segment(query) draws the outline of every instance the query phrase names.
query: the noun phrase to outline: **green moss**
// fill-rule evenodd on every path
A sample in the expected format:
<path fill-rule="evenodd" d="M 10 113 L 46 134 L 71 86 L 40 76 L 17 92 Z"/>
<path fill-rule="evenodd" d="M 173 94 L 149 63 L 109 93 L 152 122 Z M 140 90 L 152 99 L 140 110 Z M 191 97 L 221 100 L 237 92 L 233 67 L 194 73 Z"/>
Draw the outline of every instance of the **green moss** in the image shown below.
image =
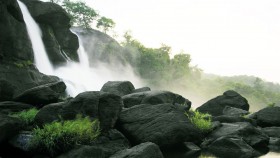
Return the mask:
<path fill-rule="evenodd" d="M 205 132 L 211 131 L 212 127 L 211 115 L 202 113 L 198 112 L 200 111 L 195 111 L 191 110 L 191 113 L 187 113 L 187 111 L 185 114 L 190 120 L 192 124 L 202 131 Z"/>
<path fill-rule="evenodd" d="M 34 64 L 33 63 L 33 62 L 29 60 L 25 60 L 27 61 L 23 61 L 13 62 L 15 63 L 13 64 L 19 68 L 23 68 L 28 67 Z"/>
<path fill-rule="evenodd" d="M 92 142 L 98 137 L 100 133 L 99 122 L 98 120 L 91 121 L 89 117 L 83 118 L 78 116 L 77 119 L 68 121 L 60 122 L 55 122 L 48 124 L 44 125 L 43 128 L 36 128 L 32 131 L 33 137 L 30 142 L 29 147 L 33 150 L 46 153 L 51 155 L 55 155 L 60 152 L 64 152 L 70 149 L 79 144 L 84 145 L 90 144 Z"/>
<path fill-rule="evenodd" d="M 29 125 L 33 123 L 34 121 L 35 116 L 37 115 L 38 111 L 36 108 L 32 108 L 32 109 L 27 110 L 12 114 L 10 116 L 19 118 L 21 120 L 26 124 L 24 125 Z"/>
<path fill-rule="evenodd" d="M 269 107 L 275 107 L 275 103 L 270 103 L 266 106 Z"/>

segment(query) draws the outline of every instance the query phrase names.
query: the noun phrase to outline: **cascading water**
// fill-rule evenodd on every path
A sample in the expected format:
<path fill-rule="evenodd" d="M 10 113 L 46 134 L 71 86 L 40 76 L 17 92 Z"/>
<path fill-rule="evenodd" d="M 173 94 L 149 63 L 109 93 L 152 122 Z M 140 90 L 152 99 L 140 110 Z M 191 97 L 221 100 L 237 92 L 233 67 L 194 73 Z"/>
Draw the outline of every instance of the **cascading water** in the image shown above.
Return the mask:
<path fill-rule="evenodd" d="M 40 72 L 41 72 L 48 75 L 54 75 L 53 68 L 51 63 L 47 55 L 42 39 L 42 33 L 38 25 L 32 17 L 27 8 L 20 0 L 17 1 L 22 12 L 23 16 L 27 29 L 32 45 L 33 50 L 34 54 L 35 62 L 36 66 Z"/>

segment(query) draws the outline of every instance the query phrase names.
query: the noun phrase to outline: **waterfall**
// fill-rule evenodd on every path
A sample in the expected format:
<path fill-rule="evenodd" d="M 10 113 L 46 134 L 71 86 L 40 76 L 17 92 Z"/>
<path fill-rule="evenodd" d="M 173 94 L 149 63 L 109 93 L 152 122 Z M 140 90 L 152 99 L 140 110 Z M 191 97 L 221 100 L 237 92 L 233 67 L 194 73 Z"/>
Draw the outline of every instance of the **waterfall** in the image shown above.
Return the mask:
<path fill-rule="evenodd" d="M 53 68 L 51 63 L 46 52 L 42 39 L 42 33 L 38 25 L 32 17 L 25 4 L 18 0 L 19 1 L 17 1 L 22 12 L 23 16 L 26 26 L 29 37 L 31 41 L 34 54 L 35 62 L 36 66 L 40 72 L 41 72 L 48 75 L 54 75 Z"/>
<path fill-rule="evenodd" d="M 140 83 L 140 81 L 134 74 L 132 68 L 114 64 L 112 70 L 112 65 L 107 64 L 105 63 L 99 62 L 96 67 L 90 67 L 89 60 L 87 53 L 84 48 L 82 40 L 77 33 L 73 32 L 78 36 L 79 40 L 79 44 L 78 55 L 80 62 L 75 62 L 70 60 L 64 52 L 62 52 L 63 54 L 68 60 L 66 64 L 61 66 L 54 69 L 49 59 L 44 46 L 41 35 L 41 31 L 38 25 L 34 20 L 30 14 L 26 6 L 22 2 L 18 1 L 18 3 L 22 12 L 27 29 L 32 45 L 35 59 L 35 63 L 39 71 L 48 75 L 53 75 L 57 76 L 62 79 L 67 86 L 67 91 L 68 95 L 74 97 L 80 93 L 86 91 L 93 91 L 100 90 L 104 83 L 109 80 L 129 80 L 135 83 Z M 117 66 L 119 70 L 115 70 Z"/>

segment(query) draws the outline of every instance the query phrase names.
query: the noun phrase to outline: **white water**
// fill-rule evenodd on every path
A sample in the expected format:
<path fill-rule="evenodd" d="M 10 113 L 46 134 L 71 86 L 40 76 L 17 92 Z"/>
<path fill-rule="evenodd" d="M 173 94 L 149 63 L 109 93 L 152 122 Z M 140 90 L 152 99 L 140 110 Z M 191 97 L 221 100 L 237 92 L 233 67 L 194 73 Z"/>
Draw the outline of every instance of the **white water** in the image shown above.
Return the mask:
<path fill-rule="evenodd" d="M 54 75 L 52 64 L 51 64 L 46 52 L 42 39 L 42 33 L 38 25 L 32 17 L 27 8 L 22 2 L 18 0 L 18 3 L 23 15 L 24 20 L 26 25 L 29 36 L 31 41 L 34 54 L 35 62 L 36 66 L 40 72 L 41 72 L 48 75 Z"/>

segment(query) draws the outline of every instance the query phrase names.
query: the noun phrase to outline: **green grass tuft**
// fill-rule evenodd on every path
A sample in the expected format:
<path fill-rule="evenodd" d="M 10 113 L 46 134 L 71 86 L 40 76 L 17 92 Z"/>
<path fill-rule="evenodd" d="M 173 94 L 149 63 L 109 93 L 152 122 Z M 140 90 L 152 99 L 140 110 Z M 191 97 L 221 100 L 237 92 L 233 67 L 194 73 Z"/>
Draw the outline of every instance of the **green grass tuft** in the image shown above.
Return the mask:
<path fill-rule="evenodd" d="M 91 143 L 98 137 L 100 133 L 99 122 L 98 120 L 91 121 L 88 117 L 83 118 L 78 116 L 77 119 L 61 122 L 55 122 L 48 124 L 44 125 L 43 128 L 36 128 L 32 131 L 33 137 L 30 142 L 29 146 L 31 149 L 49 154 L 53 156 L 60 152 L 64 152 L 71 149 L 76 145 L 87 145 Z"/>
<path fill-rule="evenodd" d="M 37 115 L 38 111 L 36 108 L 32 108 L 32 109 L 27 110 L 15 113 L 10 115 L 10 116 L 18 118 L 24 122 L 26 124 L 24 125 L 29 125 L 33 123 L 34 121 L 35 116 Z"/>
<path fill-rule="evenodd" d="M 185 115 L 190 119 L 191 123 L 197 127 L 199 129 L 204 132 L 207 132 L 211 130 L 212 128 L 212 126 L 211 115 L 209 114 L 200 113 L 199 111 L 191 111 L 191 114 L 190 114 L 186 112 Z"/>

